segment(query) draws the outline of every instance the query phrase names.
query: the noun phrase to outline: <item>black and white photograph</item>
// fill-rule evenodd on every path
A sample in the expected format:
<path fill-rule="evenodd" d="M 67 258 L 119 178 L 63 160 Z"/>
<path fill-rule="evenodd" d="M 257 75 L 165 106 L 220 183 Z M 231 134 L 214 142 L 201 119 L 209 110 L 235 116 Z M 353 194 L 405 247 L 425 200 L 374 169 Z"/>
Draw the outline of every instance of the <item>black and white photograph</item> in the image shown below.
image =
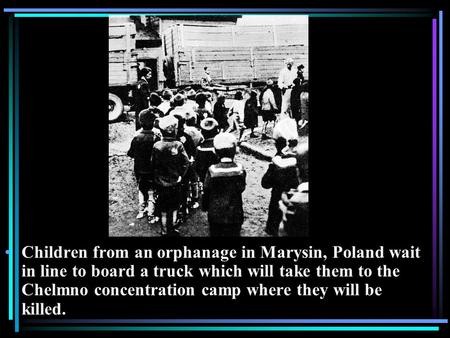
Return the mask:
<path fill-rule="evenodd" d="M 109 16 L 109 237 L 148 237 L 171 236 L 194 237 L 309 237 L 308 168 L 309 105 L 308 15 L 206 15 L 160 16 Z"/>

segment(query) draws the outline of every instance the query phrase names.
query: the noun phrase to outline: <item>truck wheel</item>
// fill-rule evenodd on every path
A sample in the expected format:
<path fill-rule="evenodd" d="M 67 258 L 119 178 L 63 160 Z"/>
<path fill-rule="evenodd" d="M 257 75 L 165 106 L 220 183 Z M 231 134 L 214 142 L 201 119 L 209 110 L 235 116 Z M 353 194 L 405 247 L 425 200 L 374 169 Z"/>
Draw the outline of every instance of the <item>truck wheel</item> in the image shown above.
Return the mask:
<path fill-rule="evenodd" d="M 117 95 L 110 93 L 109 94 L 109 121 L 112 122 L 116 120 L 122 115 L 124 108 L 122 101 Z"/>

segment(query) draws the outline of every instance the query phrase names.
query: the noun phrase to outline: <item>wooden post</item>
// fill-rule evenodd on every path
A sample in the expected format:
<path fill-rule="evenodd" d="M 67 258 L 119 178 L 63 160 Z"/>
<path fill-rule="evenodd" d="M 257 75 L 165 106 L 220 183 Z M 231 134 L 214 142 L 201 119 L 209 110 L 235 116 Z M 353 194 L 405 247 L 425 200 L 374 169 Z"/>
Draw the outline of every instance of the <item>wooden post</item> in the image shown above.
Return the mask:
<path fill-rule="evenodd" d="M 254 55 L 253 51 L 253 47 L 250 47 L 250 66 L 252 69 L 253 78 L 256 78 L 256 71 Z"/>
<path fill-rule="evenodd" d="M 190 60 L 189 62 L 189 66 L 188 64 L 189 72 L 189 80 L 192 81 L 192 64 Z"/>
<path fill-rule="evenodd" d="M 126 42 L 126 52 L 130 52 L 131 47 L 130 38 L 131 40 L 130 34 L 131 36 L 130 29 L 130 24 L 126 23 L 125 25 L 126 29 L 126 34 L 125 38 Z"/>
<path fill-rule="evenodd" d="M 182 24 L 179 26 L 180 28 L 179 34 L 180 38 L 180 45 L 182 49 L 184 46 L 184 35 L 183 33 L 184 29 L 184 25 Z"/>
<path fill-rule="evenodd" d="M 236 43 L 235 40 L 235 31 L 234 26 L 231 26 L 232 41 L 232 45 L 234 48 Z"/>
<path fill-rule="evenodd" d="M 274 46 L 277 46 L 278 42 L 277 39 L 276 30 L 276 26 L 274 25 L 272 25 L 273 38 L 273 42 Z"/>

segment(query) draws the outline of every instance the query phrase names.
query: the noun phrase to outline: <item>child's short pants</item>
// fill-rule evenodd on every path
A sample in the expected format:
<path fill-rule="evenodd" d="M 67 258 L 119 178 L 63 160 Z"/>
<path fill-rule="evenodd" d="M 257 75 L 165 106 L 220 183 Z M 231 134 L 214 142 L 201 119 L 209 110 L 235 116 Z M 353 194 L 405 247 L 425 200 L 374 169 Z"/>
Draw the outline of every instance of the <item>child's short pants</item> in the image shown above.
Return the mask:
<path fill-rule="evenodd" d="M 178 185 L 169 187 L 158 186 L 156 187 L 158 195 L 157 204 L 158 210 L 161 212 L 169 212 L 177 210 L 179 208 L 181 201 L 181 187 L 178 183 Z"/>

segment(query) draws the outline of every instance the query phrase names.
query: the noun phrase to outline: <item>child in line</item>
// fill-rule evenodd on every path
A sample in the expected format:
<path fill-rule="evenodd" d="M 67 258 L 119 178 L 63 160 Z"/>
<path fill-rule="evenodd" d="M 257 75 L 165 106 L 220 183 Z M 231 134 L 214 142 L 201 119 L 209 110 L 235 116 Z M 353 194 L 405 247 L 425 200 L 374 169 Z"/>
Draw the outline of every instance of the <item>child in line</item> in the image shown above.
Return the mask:
<path fill-rule="evenodd" d="M 196 167 L 196 171 L 199 177 L 200 185 L 201 186 L 203 185 L 207 172 L 210 166 L 219 162 L 219 160 L 215 152 L 213 142 L 214 138 L 219 132 L 219 128 L 218 124 L 216 120 L 212 118 L 206 118 L 200 124 L 202 133 L 204 140 L 198 145 L 197 150 Z"/>
<path fill-rule="evenodd" d="M 229 127 L 228 118 L 227 111 L 228 113 L 228 108 L 225 107 L 225 96 L 221 93 L 217 98 L 217 100 L 214 106 L 213 112 L 213 116 L 216 121 L 217 121 L 219 125 L 219 129 L 222 131 L 226 131 Z"/>
<path fill-rule="evenodd" d="M 220 133 L 214 139 L 214 149 L 221 162 L 217 164 L 210 166 L 205 179 L 202 204 L 203 210 L 208 212 L 208 218 L 211 236 L 239 236 L 242 225 L 244 219 L 243 214 L 242 193 L 245 189 L 246 173 L 241 164 L 233 162 L 236 151 L 237 141 L 233 134 L 227 133 Z"/>
<path fill-rule="evenodd" d="M 138 187 L 139 210 L 136 218 L 141 219 L 147 214 L 149 218 L 150 222 L 154 222 L 154 207 L 155 201 L 153 192 L 149 192 L 152 187 L 153 179 L 153 173 L 150 160 L 152 155 L 152 150 L 154 145 L 159 139 L 152 130 L 156 116 L 153 108 L 149 108 L 142 111 L 139 115 L 139 121 L 142 128 L 133 139 L 127 155 L 134 159 L 134 171 Z"/>
<path fill-rule="evenodd" d="M 240 139 L 241 141 L 244 132 L 246 128 L 251 130 L 250 137 L 252 138 L 256 137 L 254 130 L 258 125 L 258 116 L 259 110 L 258 106 L 257 91 L 251 91 L 250 98 L 246 100 L 245 104 L 244 113 L 244 117 L 243 122 L 244 126 L 241 130 L 240 135 Z"/>
<path fill-rule="evenodd" d="M 279 206 L 282 213 L 282 232 L 285 232 L 289 236 L 299 236 L 303 237 L 308 236 L 309 212 L 309 188 L 308 157 L 308 143 L 302 143 L 296 149 L 297 153 L 296 157 L 300 184 L 294 189 L 282 193 L 281 198 L 279 202 Z"/>
<path fill-rule="evenodd" d="M 161 235 L 174 234 L 178 233 L 175 227 L 177 223 L 177 212 L 181 203 L 181 181 L 186 174 L 190 164 L 188 156 L 184 148 L 182 143 L 176 140 L 178 121 L 175 117 L 170 115 L 164 117 L 159 120 L 159 127 L 163 135 L 163 139 L 154 145 L 152 155 L 152 165 L 154 172 L 154 181 L 158 196 L 157 202 L 158 209 L 161 213 Z"/>
<path fill-rule="evenodd" d="M 297 168 L 297 162 L 295 150 L 297 143 L 298 135 L 295 121 L 287 118 L 278 123 L 274 129 L 273 135 L 277 152 L 262 179 L 262 187 L 266 189 L 272 189 L 271 194 L 268 217 L 265 230 L 266 233 L 274 237 L 278 236 L 280 223 L 283 215 L 279 207 L 279 203 L 282 193 L 298 186 L 299 182 Z"/>

